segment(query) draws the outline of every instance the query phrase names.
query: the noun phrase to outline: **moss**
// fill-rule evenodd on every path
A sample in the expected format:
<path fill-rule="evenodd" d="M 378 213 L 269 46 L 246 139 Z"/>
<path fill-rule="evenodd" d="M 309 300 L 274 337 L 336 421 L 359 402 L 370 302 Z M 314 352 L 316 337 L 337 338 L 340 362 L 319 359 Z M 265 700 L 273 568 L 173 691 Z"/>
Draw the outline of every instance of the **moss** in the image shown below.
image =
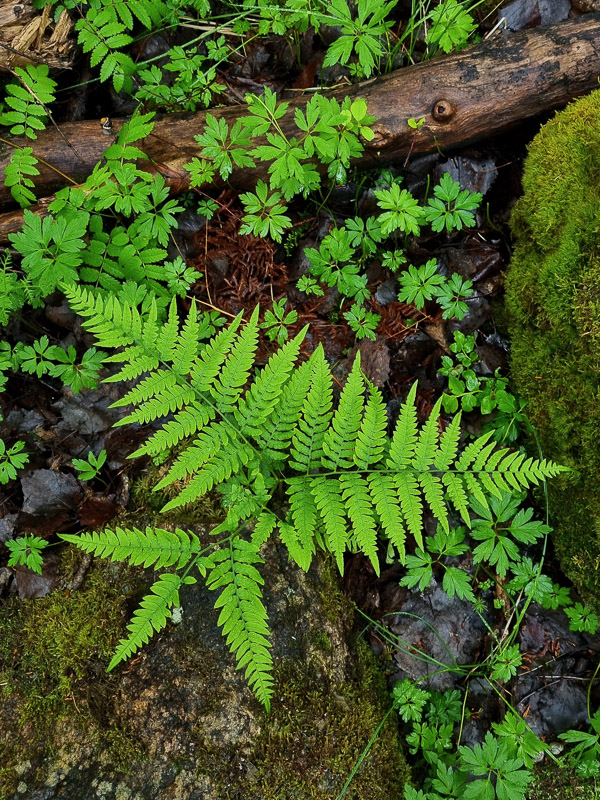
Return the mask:
<path fill-rule="evenodd" d="M 138 587 L 141 572 L 103 562 L 95 562 L 88 571 L 82 589 L 72 593 L 67 589 L 56 589 L 45 598 L 33 600 L 8 599 L 3 605 L 0 621 L 0 678 L 2 705 L 13 710 L 10 717 L 13 730 L 3 730 L 3 743 L 0 747 L 0 796 L 15 790 L 18 774 L 14 766 L 29 759 L 35 763 L 42 760 L 53 752 L 57 722 L 68 717 L 87 735 L 100 735 L 106 719 L 111 715 L 115 678 L 105 674 L 105 667 L 123 630 L 124 619 L 130 613 L 129 600 Z M 113 730 L 108 738 L 104 737 L 106 748 L 125 766 L 131 758 L 134 746 L 127 738 L 126 732 Z M 74 548 L 64 548 L 60 572 L 67 584 L 79 567 L 83 555 Z"/>
<path fill-rule="evenodd" d="M 534 769 L 534 779 L 529 788 L 527 794 L 528 800 L 570 800 L 597 800 L 600 795 L 600 787 L 592 780 L 582 780 L 573 768 L 568 766 L 558 767 L 550 762 Z"/>
<path fill-rule="evenodd" d="M 287 659 L 276 670 L 275 702 L 269 716 L 265 718 L 254 759 L 259 766 L 253 782 L 260 800 L 330 800 L 338 794 L 386 712 L 390 702 L 383 674 L 365 643 L 361 640 L 357 644 L 354 680 L 326 686 L 313 665 Z M 403 786 L 410 776 L 399 742 L 397 721 L 392 714 L 374 743 L 345 796 L 350 800 L 390 800 L 403 797 Z"/>
<path fill-rule="evenodd" d="M 508 274 L 506 300 L 512 348 L 511 371 L 516 391 L 528 401 L 528 412 L 539 433 L 544 455 L 572 468 L 572 474 L 550 481 L 550 507 L 556 552 L 564 570 L 591 603 L 600 608 L 600 449 L 597 436 L 600 429 L 600 180 L 600 92 L 595 92 L 569 106 L 543 127 L 530 146 L 523 177 L 524 194 L 516 206 L 511 221 L 516 244 Z"/>

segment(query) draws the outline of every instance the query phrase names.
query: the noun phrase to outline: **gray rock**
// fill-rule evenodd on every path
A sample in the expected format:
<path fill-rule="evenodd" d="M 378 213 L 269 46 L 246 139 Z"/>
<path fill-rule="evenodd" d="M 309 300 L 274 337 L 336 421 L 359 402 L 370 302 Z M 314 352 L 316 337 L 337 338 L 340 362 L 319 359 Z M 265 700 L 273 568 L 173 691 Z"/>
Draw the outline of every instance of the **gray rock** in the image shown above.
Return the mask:
<path fill-rule="evenodd" d="M 116 623 L 121 633 L 141 594 L 136 590 L 135 602 L 119 602 L 119 591 L 111 587 L 111 579 L 124 588 L 139 571 L 130 570 L 125 578 L 118 567 L 95 562 L 79 592 L 72 592 L 67 605 L 59 592 L 61 626 L 56 645 L 44 649 L 46 693 L 57 697 L 51 674 L 70 701 L 33 719 L 25 710 L 35 657 L 22 642 L 5 679 L 14 692 L 0 709 L 0 725 L 13 750 L 4 752 L 0 796 L 5 800 L 150 800 L 284 800 L 311 798 L 326 800 L 336 796 L 383 716 L 388 702 L 384 678 L 368 649 L 354 631 L 352 606 L 341 593 L 328 562 L 318 558 L 306 575 L 290 562 L 284 546 L 272 543 L 264 554 L 265 601 L 271 625 L 276 689 L 269 715 L 254 699 L 227 648 L 216 623 L 215 595 L 199 583 L 181 591 L 182 619 L 157 636 L 130 661 L 107 676 L 105 672 L 107 654 L 92 650 L 84 661 L 79 659 L 75 678 L 64 636 L 74 622 L 70 617 L 97 604 L 97 590 L 107 599 L 96 637 Z M 379 800 L 400 794 L 408 772 L 399 748 L 394 724 L 377 739 L 346 797 L 350 800 Z M 15 638 L 35 610 L 36 603 L 19 606 L 20 620 L 12 628 Z M 78 631 L 91 623 L 84 615 L 75 625 Z M 38 602 L 51 604 L 54 594 Z"/>
<path fill-rule="evenodd" d="M 78 503 L 81 496 L 81 490 L 77 481 L 71 474 L 59 473 L 52 470 L 40 469 L 26 473 L 22 478 L 21 483 L 24 500 L 22 511 L 35 516 L 49 515 L 72 508 Z"/>

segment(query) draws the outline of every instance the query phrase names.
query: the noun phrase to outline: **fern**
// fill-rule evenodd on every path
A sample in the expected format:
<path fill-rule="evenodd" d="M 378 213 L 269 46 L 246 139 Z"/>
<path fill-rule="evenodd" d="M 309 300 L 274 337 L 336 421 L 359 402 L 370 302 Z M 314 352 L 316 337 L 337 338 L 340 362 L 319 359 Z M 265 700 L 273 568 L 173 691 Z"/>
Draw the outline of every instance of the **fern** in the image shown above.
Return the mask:
<path fill-rule="evenodd" d="M 152 567 L 156 569 L 173 565 L 177 562 L 177 568 L 183 568 L 201 549 L 198 538 L 195 534 L 178 529 L 173 532 L 158 528 L 147 527 L 144 534 L 137 528 L 129 529 L 116 528 L 114 532 L 106 531 L 99 533 L 83 533 L 79 535 L 63 534 L 62 538 L 66 541 L 74 543 L 85 552 L 116 561 L 128 560 L 134 566 Z"/>
<path fill-rule="evenodd" d="M 223 589 L 214 607 L 222 609 L 218 621 L 223 630 L 227 645 L 236 657 L 239 669 L 245 667 L 245 676 L 260 702 L 269 710 L 273 689 L 273 680 L 270 674 L 272 659 L 269 649 L 267 615 L 261 600 L 260 587 L 264 582 L 254 564 L 262 563 L 256 544 L 235 537 L 228 548 L 215 552 L 212 557 L 215 566 L 209 574 L 207 585 L 210 589 Z"/>
<path fill-rule="evenodd" d="M 109 672 L 122 661 L 127 659 L 141 647 L 148 642 L 155 632 L 159 632 L 166 626 L 171 608 L 180 606 L 179 597 L 179 589 L 183 583 L 191 583 L 195 580 L 189 576 L 184 578 L 172 573 L 166 573 L 161 575 L 151 588 L 151 593 L 144 598 L 128 626 L 129 634 L 127 638 L 121 640 L 107 668 Z"/>
<path fill-rule="evenodd" d="M 119 424 L 152 422 L 156 429 L 134 455 L 159 455 L 177 445 L 180 452 L 155 490 L 174 485 L 178 489 L 163 511 L 192 503 L 216 486 L 226 498 L 227 518 L 215 530 L 228 538 L 207 557 L 193 534 L 160 530 L 107 532 L 64 537 L 91 553 L 147 566 L 208 570 L 207 586 L 222 590 L 217 603 L 226 641 L 261 702 L 268 707 L 272 686 L 266 615 L 260 598 L 259 549 L 277 530 L 292 559 L 306 571 L 318 546 L 330 550 L 342 572 L 347 551 L 362 552 L 379 573 L 378 528 L 382 530 L 404 562 L 406 547 L 422 546 L 423 511 L 427 506 L 446 531 L 452 509 L 470 526 L 469 504 L 474 498 L 487 508 L 486 497 L 531 486 L 562 471 L 562 467 L 505 449 L 497 450 L 487 433 L 459 452 L 460 416 L 443 429 L 439 401 L 421 429 L 417 424 L 416 384 L 411 388 L 390 437 L 386 435 L 387 416 L 381 395 L 362 375 L 358 356 L 334 410 L 331 373 L 321 346 L 301 366 L 295 367 L 306 330 L 272 354 L 263 368 L 252 374 L 258 342 L 258 308 L 244 326 L 240 316 L 208 342 L 201 342 L 202 329 L 193 305 L 183 323 L 178 320 L 175 300 L 162 321 L 153 301 L 144 316 L 117 298 L 104 299 L 78 286 L 65 286 L 65 295 L 104 348 L 120 348 L 105 360 L 120 365 L 111 381 L 139 379 L 115 405 L 133 408 Z M 165 624 L 167 610 L 178 601 L 176 579 L 168 573 L 139 609 L 111 665 L 125 658 Z M 285 486 L 290 512 L 269 508 L 276 489 Z M 250 542 L 239 535 L 244 523 L 259 517 Z"/>

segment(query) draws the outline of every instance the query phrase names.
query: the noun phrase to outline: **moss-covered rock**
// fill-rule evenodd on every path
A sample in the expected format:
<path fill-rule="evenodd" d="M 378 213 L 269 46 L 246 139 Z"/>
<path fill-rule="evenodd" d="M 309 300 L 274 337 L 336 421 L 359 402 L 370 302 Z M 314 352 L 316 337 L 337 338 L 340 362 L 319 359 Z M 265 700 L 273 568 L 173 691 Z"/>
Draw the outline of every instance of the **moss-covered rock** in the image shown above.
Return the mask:
<path fill-rule="evenodd" d="M 107 676 L 105 664 L 153 574 L 95 561 L 79 591 L 57 590 L 41 601 L 9 600 L 0 610 L 0 729 L 0 798 L 37 800 L 329 800 L 337 795 L 390 704 L 385 681 L 368 648 L 355 636 L 352 605 L 341 592 L 328 561 L 318 561 L 306 575 L 290 563 L 284 547 L 270 543 L 264 556 L 265 602 L 271 620 L 276 686 L 270 715 L 256 703 L 224 643 L 213 610 L 215 596 L 198 583 L 181 592 L 183 620 L 171 625 L 130 661 Z M 346 797 L 350 800 L 401 800 L 407 769 L 392 720 L 373 745 Z M 65 549 L 66 572 L 76 573 L 78 565 L 71 550 Z"/>
<path fill-rule="evenodd" d="M 539 433 L 544 454 L 574 469 L 573 475 L 550 482 L 550 511 L 555 530 L 554 543 L 564 571 L 595 606 L 600 609 L 600 92 L 596 92 L 568 106 L 543 127 L 530 146 L 523 177 L 524 194 L 515 207 L 512 219 L 515 247 L 507 278 L 507 306 L 512 347 L 511 372 L 516 390 L 528 401 L 528 412 Z"/>

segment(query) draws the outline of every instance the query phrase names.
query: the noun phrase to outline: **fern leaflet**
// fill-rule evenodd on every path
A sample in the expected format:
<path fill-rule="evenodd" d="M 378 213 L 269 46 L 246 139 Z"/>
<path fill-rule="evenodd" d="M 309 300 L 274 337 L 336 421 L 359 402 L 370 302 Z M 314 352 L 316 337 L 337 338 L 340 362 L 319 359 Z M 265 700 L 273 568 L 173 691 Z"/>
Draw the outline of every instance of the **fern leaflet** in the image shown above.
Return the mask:
<path fill-rule="evenodd" d="M 269 710 L 273 689 L 273 680 L 270 674 L 272 667 L 266 611 L 262 603 L 260 587 L 264 582 L 254 564 L 262 563 L 256 544 L 235 537 L 229 547 L 214 553 L 211 557 L 216 567 L 208 575 L 207 586 L 211 589 L 223 589 L 214 607 L 222 609 L 218 620 L 231 652 L 235 654 L 239 669 L 245 667 L 245 676 L 260 702 Z"/>
<path fill-rule="evenodd" d="M 151 588 L 151 593 L 144 598 L 128 626 L 129 634 L 127 638 L 121 640 L 107 668 L 108 673 L 122 661 L 127 659 L 142 646 L 148 642 L 155 632 L 162 630 L 168 621 L 170 608 L 179 607 L 179 590 L 182 584 L 194 582 L 192 577 L 183 578 L 176 574 L 166 573 L 161 575 Z"/>

